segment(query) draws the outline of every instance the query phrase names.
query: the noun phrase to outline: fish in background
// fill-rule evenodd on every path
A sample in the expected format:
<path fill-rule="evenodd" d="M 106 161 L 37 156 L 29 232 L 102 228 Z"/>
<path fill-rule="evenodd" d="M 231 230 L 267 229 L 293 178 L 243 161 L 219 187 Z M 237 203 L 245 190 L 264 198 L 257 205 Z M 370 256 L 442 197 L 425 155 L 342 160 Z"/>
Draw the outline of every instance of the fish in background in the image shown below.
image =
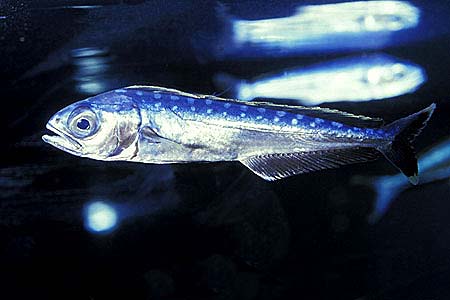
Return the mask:
<path fill-rule="evenodd" d="M 408 177 L 411 183 L 418 184 L 417 163 L 411 143 L 425 126 L 435 108 L 434 104 L 423 110 L 386 125 L 380 120 L 323 108 L 313 108 L 240 101 L 205 95 L 197 95 L 160 87 L 148 86 L 132 86 L 101 94 L 72 104 L 62 109 L 51 117 L 46 126 L 54 135 L 43 135 L 43 140 L 56 148 L 77 156 L 106 161 L 125 161 L 160 164 L 202 162 L 239 161 L 257 175 L 266 180 L 273 181 L 298 174 L 337 167 L 348 164 L 373 160 L 381 153 Z"/>
<path fill-rule="evenodd" d="M 355 176 L 352 180 L 353 183 L 358 184 L 365 184 L 370 186 L 375 191 L 376 195 L 374 207 L 373 211 L 369 218 L 369 222 L 374 223 L 381 219 L 388 209 L 395 198 L 399 196 L 402 192 L 411 187 L 400 172 L 399 174 L 374 177 Z M 420 178 L 420 184 L 425 184 L 440 180 L 445 179 L 450 177 L 450 137 L 448 137 L 439 143 L 434 145 L 428 150 L 420 154 L 418 160 L 418 167 Z"/>
<path fill-rule="evenodd" d="M 357 102 L 384 99 L 398 96 L 416 91 L 427 79 L 424 69 L 416 64 L 384 54 L 374 54 L 343 58 L 328 62 L 324 62 L 305 67 L 285 70 L 275 74 L 261 76 L 252 80 L 246 81 L 224 73 L 217 74 L 214 79 L 217 86 L 231 90 L 231 96 L 238 99 L 248 101 L 257 98 L 286 99 L 298 100 L 301 104 L 310 106 L 328 102 L 347 101 L 353 101 Z"/>
<path fill-rule="evenodd" d="M 421 18 L 421 9 L 406 1 L 357 1 L 329 4 L 307 5 L 299 6 L 292 15 L 284 17 L 252 20 L 241 19 L 228 15 L 225 8 L 219 6 L 218 13 L 223 22 L 221 38 L 211 46 L 213 54 L 216 58 L 261 56 L 268 55 L 279 55 L 293 53 L 311 53 L 345 51 L 371 49 L 378 49 L 407 40 L 415 38 L 410 32 L 419 26 Z"/>

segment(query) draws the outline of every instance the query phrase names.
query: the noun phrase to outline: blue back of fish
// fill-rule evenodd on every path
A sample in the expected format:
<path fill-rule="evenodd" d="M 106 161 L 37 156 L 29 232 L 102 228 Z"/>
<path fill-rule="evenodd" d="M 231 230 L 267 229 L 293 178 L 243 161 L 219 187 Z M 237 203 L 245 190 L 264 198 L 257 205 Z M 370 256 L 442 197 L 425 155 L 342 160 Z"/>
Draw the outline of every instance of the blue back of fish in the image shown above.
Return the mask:
<path fill-rule="evenodd" d="M 283 106 L 253 103 L 202 95 L 196 95 L 180 92 L 175 90 L 152 87 L 131 87 L 129 88 L 116 90 L 110 93 L 126 95 L 136 101 L 140 106 L 150 110 L 168 109 L 175 113 L 185 120 L 192 120 L 204 122 L 210 120 L 221 120 L 236 124 L 252 124 L 270 127 L 279 130 L 283 128 L 298 128 L 303 130 L 318 131 L 325 131 L 332 135 L 340 137 L 354 137 L 376 139 L 385 139 L 396 133 L 384 131 L 382 128 L 369 128 L 359 127 L 328 119 L 296 113 L 291 109 L 287 109 Z"/>

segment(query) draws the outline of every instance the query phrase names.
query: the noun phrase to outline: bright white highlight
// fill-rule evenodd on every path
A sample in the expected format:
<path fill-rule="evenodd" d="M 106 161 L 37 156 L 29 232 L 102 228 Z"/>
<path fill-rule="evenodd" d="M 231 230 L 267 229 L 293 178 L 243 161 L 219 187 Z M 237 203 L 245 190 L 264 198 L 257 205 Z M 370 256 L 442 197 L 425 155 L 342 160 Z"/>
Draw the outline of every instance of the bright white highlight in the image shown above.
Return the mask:
<path fill-rule="evenodd" d="M 104 232 L 108 231 L 112 229 L 116 226 L 117 222 L 117 213 L 114 207 L 104 202 L 100 201 L 90 203 L 85 210 L 85 223 L 86 227 L 89 231 L 96 232 Z"/>
<path fill-rule="evenodd" d="M 419 24 L 420 16 L 420 10 L 406 1 L 358 1 L 332 4 L 299 6 L 294 15 L 288 17 L 256 20 L 242 20 L 236 19 L 232 20 L 233 41 L 236 47 L 248 43 L 268 47 L 295 48 L 323 43 L 333 43 L 343 35 L 370 35 L 374 33 L 381 33 L 377 37 L 380 43 L 383 43 L 382 35 L 402 30 L 415 27 Z"/>
<path fill-rule="evenodd" d="M 385 55 L 373 55 L 351 58 L 347 58 L 291 70 L 283 70 L 279 73 L 261 77 L 255 81 L 245 82 L 238 80 L 231 82 L 223 82 L 224 86 L 234 85 L 235 97 L 242 100 L 251 100 L 255 98 L 294 99 L 306 105 L 315 105 L 326 102 L 347 101 L 369 101 L 394 97 L 413 92 L 426 81 L 426 74 L 420 66 Z"/>

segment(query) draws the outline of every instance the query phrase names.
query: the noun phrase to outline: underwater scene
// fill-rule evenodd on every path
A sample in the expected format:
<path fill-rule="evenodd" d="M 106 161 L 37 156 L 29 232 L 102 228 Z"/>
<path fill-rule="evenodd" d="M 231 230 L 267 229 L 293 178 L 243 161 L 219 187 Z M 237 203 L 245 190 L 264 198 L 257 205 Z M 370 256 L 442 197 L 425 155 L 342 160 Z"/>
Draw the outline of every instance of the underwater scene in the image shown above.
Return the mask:
<path fill-rule="evenodd" d="M 217 299 L 268 300 L 272 299 L 345 300 L 397 299 L 450 300 L 450 2 L 446 0 L 387 0 L 171 1 L 145 0 L 0 0 L 0 55 L 2 141 L 0 163 L 0 299 Z"/>

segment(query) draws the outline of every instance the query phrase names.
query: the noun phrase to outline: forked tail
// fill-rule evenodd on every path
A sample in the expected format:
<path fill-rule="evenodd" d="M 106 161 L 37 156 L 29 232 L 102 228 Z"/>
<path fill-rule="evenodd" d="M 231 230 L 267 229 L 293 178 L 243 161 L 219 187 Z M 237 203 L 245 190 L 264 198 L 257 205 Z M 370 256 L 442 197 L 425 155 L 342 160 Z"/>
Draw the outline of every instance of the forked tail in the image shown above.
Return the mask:
<path fill-rule="evenodd" d="M 419 180 L 418 175 L 417 159 L 415 153 L 412 143 L 426 125 L 432 114 L 436 106 L 434 103 L 428 107 L 418 112 L 393 122 L 383 128 L 388 132 L 392 132 L 395 136 L 393 141 L 388 144 L 378 148 L 379 151 L 396 167 L 404 174 L 406 175 L 412 184 L 417 185 Z"/>

